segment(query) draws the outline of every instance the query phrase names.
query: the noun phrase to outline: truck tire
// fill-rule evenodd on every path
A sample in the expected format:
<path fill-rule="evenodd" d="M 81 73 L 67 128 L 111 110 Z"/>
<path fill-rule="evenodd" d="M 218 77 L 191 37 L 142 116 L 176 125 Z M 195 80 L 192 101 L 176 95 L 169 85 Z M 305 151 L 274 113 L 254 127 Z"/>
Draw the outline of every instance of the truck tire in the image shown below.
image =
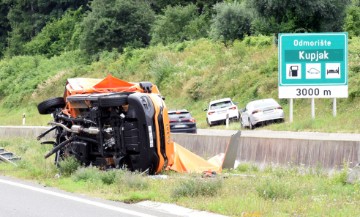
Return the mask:
<path fill-rule="evenodd" d="M 37 107 L 40 114 L 50 114 L 56 110 L 58 108 L 64 108 L 65 106 L 65 101 L 63 97 L 54 97 L 56 98 L 51 98 L 40 103 L 39 103 Z"/>

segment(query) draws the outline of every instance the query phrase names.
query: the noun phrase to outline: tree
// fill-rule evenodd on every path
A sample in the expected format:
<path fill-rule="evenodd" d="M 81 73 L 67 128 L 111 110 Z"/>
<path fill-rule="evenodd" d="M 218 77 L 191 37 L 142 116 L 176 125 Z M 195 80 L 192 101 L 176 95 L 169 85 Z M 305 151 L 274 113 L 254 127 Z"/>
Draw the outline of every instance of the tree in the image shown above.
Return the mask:
<path fill-rule="evenodd" d="M 151 31 L 152 41 L 153 44 L 161 43 L 166 44 L 188 40 L 192 40 L 207 36 L 207 31 L 209 26 L 207 16 L 205 15 L 199 15 L 196 6 L 192 4 L 185 6 L 175 6 L 173 7 L 169 6 L 164 10 L 164 14 L 158 16 L 153 26 Z"/>
<path fill-rule="evenodd" d="M 127 46 L 134 47 L 143 47 L 149 44 L 150 40 L 149 31 L 150 31 L 150 27 L 154 21 L 155 15 L 149 4 L 142 0 L 94 0 L 91 4 L 91 11 L 84 18 L 82 24 L 82 32 L 80 36 L 80 48 L 84 49 L 88 54 L 92 55 L 104 50 L 110 51 L 114 49 L 121 51 Z"/>
<path fill-rule="evenodd" d="M 169 6 L 173 7 L 176 6 L 186 6 L 192 4 L 196 5 L 200 14 L 206 13 L 209 8 L 210 8 L 218 2 L 220 2 L 223 0 L 147 0 L 150 2 L 151 6 L 156 13 L 157 14 L 161 13 Z"/>
<path fill-rule="evenodd" d="M 9 5 L 6 3 L 2 1 L 0 1 L 0 58 L 1 58 L 5 49 L 7 45 L 7 41 L 8 33 L 10 30 L 10 26 L 7 16 Z"/>
<path fill-rule="evenodd" d="M 333 32 L 342 31 L 342 28 L 345 15 L 345 9 L 350 0 L 316 0 L 312 1 L 306 0 L 247 0 L 249 7 L 253 7 L 257 13 L 258 18 L 254 24 L 254 30 L 259 33 L 265 34 L 285 32 Z"/>
<path fill-rule="evenodd" d="M 215 11 L 215 14 L 212 19 L 211 30 L 210 36 L 215 39 L 220 40 L 226 42 L 244 38 L 246 35 L 250 35 L 250 31 L 252 18 L 248 10 L 246 9 L 244 4 L 241 4 L 236 1 L 232 3 L 227 3 L 225 2 L 216 4 L 214 7 Z"/>
<path fill-rule="evenodd" d="M 9 33 L 7 55 L 11 56 L 15 55 L 19 55 L 24 53 L 24 44 L 29 41 L 39 33 L 49 20 L 58 19 L 64 14 L 67 9 L 77 9 L 82 6 L 85 8 L 89 0 L 36 0 L 38 1 L 30 0 L 2 0 L 7 2 L 8 7 L 8 11 L 7 18 L 9 21 L 11 29 L 11 32 Z"/>
<path fill-rule="evenodd" d="M 74 35 L 75 29 L 77 24 L 81 22 L 82 16 L 82 12 L 80 8 L 76 11 L 68 10 L 61 19 L 56 19 L 52 21 L 47 23 L 40 33 L 35 36 L 32 40 L 24 45 L 24 53 L 33 55 L 38 54 L 44 54 L 50 57 L 56 55 L 60 55 L 62 51 L 68 50 L 72 50 L 78 48 L 78 44 L 76 47 L 72 42 Z"/>
<path fill-rule="evenodd" d="M 344 31 L 348 32 L 348 33 L 350 37 L 355 36 L 360 36 L 360 1 L 358 0 L 353 0 L 352 4 L 348 7 L 344 24 Z"/>

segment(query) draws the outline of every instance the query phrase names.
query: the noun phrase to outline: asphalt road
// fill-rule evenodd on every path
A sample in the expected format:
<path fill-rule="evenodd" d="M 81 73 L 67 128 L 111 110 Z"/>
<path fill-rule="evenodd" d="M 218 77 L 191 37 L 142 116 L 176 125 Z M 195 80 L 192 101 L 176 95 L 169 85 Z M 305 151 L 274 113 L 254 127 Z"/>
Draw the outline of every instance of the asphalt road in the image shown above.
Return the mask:
<path fill-rule="evenodd" d="M 360 141 L 360 134 L 344 133 L 332 133 L 310 132 L 301 132 L 281 131 L 259 130 L 241 130 L 241 136 L 246 137 L 269 138 L 288 138 L 297 139 L 320 140 L 333 140 L 338 141 L 336 140 L 345 141 Z M 198 129 L 197 134 L 201 135 L 222 136 L 230 136 L 236 133 L 238 130 L 228 130 L 206 129 Z"/>
<path fill-rule="evenodd" d="M 6 177 L 0 176 L 0 216 L 13 217 L 98 217 L 104 216 L 109 217 L 148 217 L 177 216 L 166 212 L 160 212 L 149 208 L 133 205 L 87 197 L 64 192 L 53 188 L 46 187 L 36 184 L 22 181 Z"/>
<path fill-rule="evenodd" d="M 100 199 L 72 193 L 65 192 L 54 188 L 44 186 L 34 183 L 13 178 L 0 176 L 0 217 L 89 217 L 151 217 L 174 217 L 178 216 L 185 217 L 226 217 L 222 215 L 190 209 L 172 204 L 162 203 L 150 201 L 145 201 L 135 204 L 130 204 Z"/>
<path fill-rule="evenodd" d="M 254 130 L 247 130 L 241 129 L 241 136 L 248 137 L 271 138 L 287 138 L 300 139 L 323 140 L 330 140 L 353 141 L 360 141 L 360 134 L 346 133 L 331 133 L 309 132 L 302 132 L 280 131 L 274 131 L 258 129 Z M 0 126 L 0 137 L 23 137 L 27 136 L 33 138 L 34 138 L 50 127 L 38 126 Z M 230 136 L 236 133 L 237 130 L 208 129 L 198 129 L 197 132 L 198 135 L 221 136 Z M 52 134 L 48 136 L 52 138 Z"/>

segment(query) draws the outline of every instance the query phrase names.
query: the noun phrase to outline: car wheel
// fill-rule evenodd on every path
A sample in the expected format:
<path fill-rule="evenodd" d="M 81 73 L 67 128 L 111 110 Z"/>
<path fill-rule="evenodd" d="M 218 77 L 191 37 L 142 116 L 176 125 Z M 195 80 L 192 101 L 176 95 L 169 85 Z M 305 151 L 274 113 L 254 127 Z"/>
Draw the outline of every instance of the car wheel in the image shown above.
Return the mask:
<path fill-rule="evenodd" d="M 65 106 L 65 101 L 63 97 L 54 97 L 56 98 L 51 98 L 42 102 L 38 104 L 37 109 L 38 107 L 38 112 L 41 114 L 50 114 L 56 110 L 58 108 L 64 108 Z"/>
<path fill-rule="evenodd" d="M 104 96 L 100 98 L 99 99 L 99 106 L 102 107 L 108 107 L 121 106 L 127 104 L 128 100 L 128 96 L 126 95 L 112 95 L 108 96 Z"/>
<path fill-rule="evenodd" d="M 253 130 L 255 128 L 251 121 L 250 120 L 249 118 L 248 122 L 249 120 L 249 129 Z"/>
<path fill-rule="evenodd" d="M 241 128 L 243 128 L 244 130 L 245 127 L 243 122 L 240 118 L 240 122 Z"/>
<path fill-rule="evenodd" d="M 206 120 L 209 127 L 212 127 L 212 125 L 207 118 Z"/>

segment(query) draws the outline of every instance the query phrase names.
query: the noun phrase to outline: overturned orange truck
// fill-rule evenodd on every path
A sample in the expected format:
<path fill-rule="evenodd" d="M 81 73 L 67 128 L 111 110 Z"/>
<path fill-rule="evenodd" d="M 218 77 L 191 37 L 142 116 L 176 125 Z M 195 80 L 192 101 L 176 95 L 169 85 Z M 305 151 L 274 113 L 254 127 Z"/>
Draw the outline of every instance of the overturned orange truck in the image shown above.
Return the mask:
<path fill-rule="evenodd" d="M 202 170 L 212 169 L 217 170 L 216 166 L 208 164 L 190 153 L 184 152 L 182 147 L 178 147 L 171 139 L 167 107 L 157 87 L 149 82 L 132 83 L 121 80 L 109 75 L 103 79 L 79 78 L 71 78 L 67 80 L 64 96 L 49 99 L 38 104 L 38 110 L 40 114 L 52 114 L 53 121 L 49 123 L 53 126 L 37 138 L 40 139 L 51 131 L 55 131 L 55 141 L 46 141 L 42 143 L 53 145 L 53 149 L 45 155 L 46 158 L 55 154 L 55 164 L 71 155 L 84 165 L 91 165 L 106 168 L 124 168 L 134 171 L 146 172 L 150 174 L 156 174 L 167 169 L 171 169 L 181 172 L 187 171 L 187 164 L 195 170 L 197 166 Z M 185 155 L 186 160 L 178 159 Z"/>

